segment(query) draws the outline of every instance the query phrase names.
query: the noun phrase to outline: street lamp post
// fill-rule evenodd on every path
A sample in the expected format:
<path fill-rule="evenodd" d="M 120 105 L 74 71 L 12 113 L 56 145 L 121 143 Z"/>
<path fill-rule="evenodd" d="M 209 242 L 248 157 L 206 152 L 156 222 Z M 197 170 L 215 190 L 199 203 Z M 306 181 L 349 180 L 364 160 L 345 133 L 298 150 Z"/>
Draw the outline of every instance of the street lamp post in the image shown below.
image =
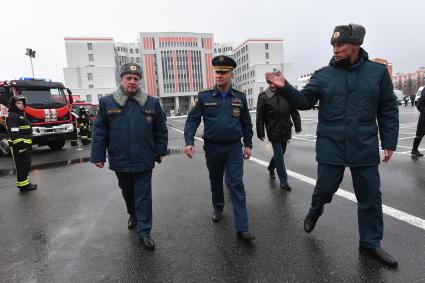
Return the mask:
<path fill-rule="evenodd" d="M 32 72 L 32 76 L 34 79 L 34 72 L 33 67 L 32 58 L 35 58 L 36 51 L 30 48 L 26 48 L 26 55 L 29 56 L 31 65 Z"/>

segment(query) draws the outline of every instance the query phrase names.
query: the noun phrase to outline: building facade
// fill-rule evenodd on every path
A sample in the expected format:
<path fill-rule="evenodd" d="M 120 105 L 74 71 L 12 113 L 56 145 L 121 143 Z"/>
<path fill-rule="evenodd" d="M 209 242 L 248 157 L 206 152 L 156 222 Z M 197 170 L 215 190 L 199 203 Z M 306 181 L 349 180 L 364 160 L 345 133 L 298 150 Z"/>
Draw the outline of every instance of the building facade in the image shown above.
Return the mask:
<path fill-rule="evenodd" d="M 233 54 L 233 45 L 230 43 L 226 43 L 222 44 L 218 43 L 214 43 L 214 56 L 222 55 L 227 56 L 232 56 Z"/>
<path fill-rule="evenodd" d="M 257 104 L 258 95 L 268 87 L 265 77 L 265 73 L 283 69 L 284 65 L 284 55 L 283 40 L 279 39 L 248 39 L 233 50 L 233 59 L 237 62 L 237 67 L 234 72 L 234 83 L 235 87 L 246 94 L 248 103 L 250 109 L 255 109 Z"/>
<path fill-rule="evenodd" d="M 235 48 L 229 43 L 222 44 L 214 43 L 213 34 L 209 33 L 191 33 L 161 32 L 151 33 L 141 32 L 136 43 L 114 42 L 113 38 L 85 37 L 69 37 L 65 38 L 67 66 L 64 70 L 65 83 L 80 99 L 97 104 L 99 98 L 114 91 L 120 83 L 119 72 L 120 67 L 127 63 L 136 63 L 140 65 L 143 71 L 141 83 L 143 88 L 152 96 L 158 96 L 167 115 L 186 114 L 189 110 L 194 99 L 199 91 L 214 86 L 215 81 L 212 65 L 212 58 L 217 55 L 225 55 L 230 56 L 236 61 L 238 66 L 234 71 L 234 87 L 245 93 L 250 109 L 256 109 L 258 94 L 266 89 L 265 73 L 284 69 L 283 39 L 249 39 Z"/>
<path fill-rule="evenodd" d="M 394 89 L 401 90 L 404 95 L 406 96 L 410 96 L 416 93 L 421 86 L 425 86 L 425 68 L 421 68 L 416 71 L 407 73 L 397 73 L 392 77 L 393 81 Z"/>
<path fill-rule="evenodd" d="M 110 93 L 115 90 L 118 83 L 115 54 L 115 45 L 113 38 L 105 37 L 68 37 L 64 39 L 65 44 L 67 63 L 67 67 L 63 68 L 65 85 L 72 90 L 74 95 L 80 96 L 81 100 L 98 104 L 99 98 Z"/>
<path fill-rule="evenodd" d="M 180 114 L 187 113 L 197 93 L 203 89 L 214 86 L 214 76 L 211 63 L 213 55 L 213 48 L 214 44 L 213 35 L 209 33 L 172 33 L 162 32 L 160 33 L 140 33 L 139 42 L 141 53 L 145 88 L 151 95 L 160 97 L 163 108 L 167 115 Z"/>

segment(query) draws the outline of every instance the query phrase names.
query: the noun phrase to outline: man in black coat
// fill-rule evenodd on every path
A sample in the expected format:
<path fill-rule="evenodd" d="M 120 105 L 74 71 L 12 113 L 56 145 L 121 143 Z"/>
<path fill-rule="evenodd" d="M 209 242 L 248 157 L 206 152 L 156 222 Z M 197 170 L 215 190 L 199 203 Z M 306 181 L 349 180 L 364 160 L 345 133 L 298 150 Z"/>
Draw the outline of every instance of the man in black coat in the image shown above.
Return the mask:
<path fill-rule="evenodd" d="M 421 91 L 421 95 L 418 101 L 416 106 L 420 113 L 417 126 L 416 137 L 414 138 L 412 152 L 411 150 L 412 157 L 421 157 L 424 155 L 423 154 L 419 152 L 418 148 L 424 135 L 425 135 L 425 88 Z"/>
<path fill-rule="evenodd" d="M 284 156 L 286 149 L 288 140 L 291 139 L 291 129 L 294 123 L 297 134 L 301 131 L 301 122 L 300 115 L 297 109 L 290 105 L 284 96 L 279 95 L 275 95 L 276 87 L 273 83 L 268 82 L 269 86 L 265 91 L 259 94 L 257 105 L 257 114 L 256 123 L 257 135 L 260 140 L 264 141 L 265 136 L 264 127 L 266 128 L 268 139 L 272 144 L 274 154 L 268 167 L 270 173 L 270 177 L 274 179 L 274 170 L 276 167 L 280 183 L 280 188 L 290 191 L 291 187 L 288 183 L 288 178 L 284 161 Z M 282 74 L 279 70 L 273 73 L 278 76 Z M 292 117 L 293 124 L 291 121 Z"/>

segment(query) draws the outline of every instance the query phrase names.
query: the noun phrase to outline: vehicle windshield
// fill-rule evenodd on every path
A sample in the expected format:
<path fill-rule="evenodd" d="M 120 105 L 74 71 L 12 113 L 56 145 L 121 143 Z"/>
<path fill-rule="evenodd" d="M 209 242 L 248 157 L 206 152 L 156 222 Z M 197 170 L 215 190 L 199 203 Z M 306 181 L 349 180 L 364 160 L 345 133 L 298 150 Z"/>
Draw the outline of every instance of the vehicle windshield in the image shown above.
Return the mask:
<path fill-rule="evenodd" d="M 65 106 L 67 102 L 66 101 L 65 95 L 62 89 L 54 88 L 49 89 L 34 89 L 30 90 L 26 89 L 25 90 L 21 90 L 20 94 L 26 97 L 26 104 L 31 107 L 40 109 L 47 108 L 59 108 Z"/>

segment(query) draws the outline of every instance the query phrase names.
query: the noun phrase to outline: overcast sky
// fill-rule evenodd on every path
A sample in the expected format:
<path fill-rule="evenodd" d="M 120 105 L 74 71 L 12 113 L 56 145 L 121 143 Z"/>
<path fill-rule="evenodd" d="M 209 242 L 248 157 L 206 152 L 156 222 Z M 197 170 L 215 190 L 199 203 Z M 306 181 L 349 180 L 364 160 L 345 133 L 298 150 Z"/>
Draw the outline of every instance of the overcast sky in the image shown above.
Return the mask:
<path fill-rule="evenodd" d="M 205 32 L 214 33 L 214 42 L 230 42 L 238 44 L 249 38 L 282 38 L 284 42 L 284 58 L 286 63 L 292 63 L 296 74 L 307 73 L 327 64 L 332 55 L 330 41 L 334 26 L 353 22 L 364 25 L 366 29 L 364 47 L 372 58 L 377 57 L 385 58 L 392 62 L 396 72 L 410 72 L 425 64 L 425 35 L 424 30 L 425 0 L 365 0 L 347 1 L 325 0 L 220 0 L 210 1 L 192 0 L 116 1 L 112 2 L 83 0 L 64 1 L 56 0 L 2 0 L 0 55 L 0 80 L 32 75 L 29 60 L 24 50 L 29 46 L 37 51 L 34 67 L 36 77 L 40 77 L 63 81 L 63 69 L 66 65 L 64 37 L 81 36 L 111 36 L 116 41 L 137 42 L 138 32 L 180 31 L 187 32 Z"/>

